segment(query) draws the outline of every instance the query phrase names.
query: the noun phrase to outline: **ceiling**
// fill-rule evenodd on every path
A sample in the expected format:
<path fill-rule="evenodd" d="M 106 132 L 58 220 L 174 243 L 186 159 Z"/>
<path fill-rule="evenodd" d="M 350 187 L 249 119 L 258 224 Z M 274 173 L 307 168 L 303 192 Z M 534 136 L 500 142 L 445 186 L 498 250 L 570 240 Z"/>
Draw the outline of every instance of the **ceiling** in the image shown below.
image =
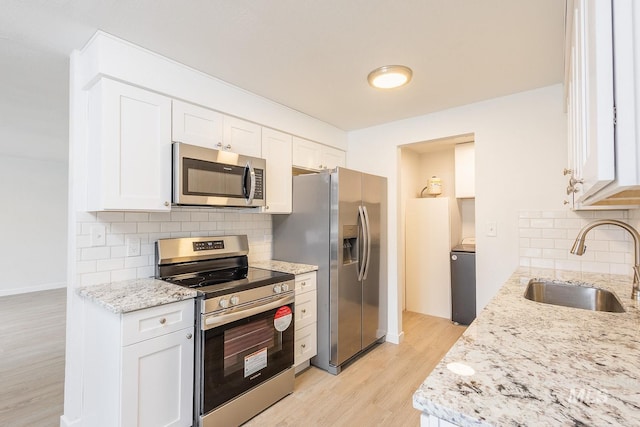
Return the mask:
<path fill-rule="evenodd" d="M 74 49 L 82 47 L 97 28 L 348 131 L 558 83 L 563 78 L 563 51 L 564 1 L 553 0 L 171 0 L 3 0 L 0 18 L 0 88 L 6 100 L 0 102 L 0 116 L 15 136 L 34 132 L 55 140 L 66 141 L 68 124 L 68 55 Z M 390 64 L 402 64 L 413 68 L 413 81 L 405 87 L 390 91 L 369 88 L 366 76 L 374 68 Z M 45 155 L 57 156 L 61 147 L 53 143 L 41 147 Z"/>

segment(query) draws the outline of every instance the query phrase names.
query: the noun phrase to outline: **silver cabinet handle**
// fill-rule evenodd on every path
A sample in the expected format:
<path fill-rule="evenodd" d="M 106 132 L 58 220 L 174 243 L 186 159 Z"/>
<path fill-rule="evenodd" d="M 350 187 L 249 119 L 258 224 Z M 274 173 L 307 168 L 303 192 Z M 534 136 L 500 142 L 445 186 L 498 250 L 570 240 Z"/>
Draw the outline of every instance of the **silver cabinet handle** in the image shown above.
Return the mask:
<path fill-rule="evenodd" d="M 216 147 L 221 148 L 223 147 L 222 143 L 220 142 L 219 141 L 216 145 Z"/>
<path fill-rule="evenodd" d="M 187 333 L 186 337 L 187 339 L 191 339 L 192 338 L 192 334 L 191 333 Z"/>
<path fill-rule="evenodd" d="M 231 148 L 232 148 L 230 144 L 227 144 L 224 148 L 227 150 L 231 150 Z"/>
<path fill-rule="evenodd" d="M 166 318 L 162 318 L 159 320 L 160 324 L 163 324 L 163 326 L 166 322 Z"/>
<path fill-rule="evenodd" d="M 301 282 L 301 286 L 303 287 L 306 286 L 306 280 L 305 282 Z"/>
<path fill-rule="evenodd" d="M 164 206 L 169 206 L 170 204 L 170 202 L 166 201 L 164 202 Z"/>

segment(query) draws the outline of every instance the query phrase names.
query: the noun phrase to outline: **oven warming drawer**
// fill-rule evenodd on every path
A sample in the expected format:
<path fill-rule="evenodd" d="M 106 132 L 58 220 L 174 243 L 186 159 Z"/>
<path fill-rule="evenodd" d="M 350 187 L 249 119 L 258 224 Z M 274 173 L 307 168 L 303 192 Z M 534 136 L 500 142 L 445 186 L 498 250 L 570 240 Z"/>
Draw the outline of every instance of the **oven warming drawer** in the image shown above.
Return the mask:
<path fill-rule="evenodd" d="M 200 420 L 200 427 L 206 427 L 233 426 L 239 426 L 292 392 L 294 388 L 295 369 L 292 367 L 279 374 L 219 407 L 204 416 Z"/>

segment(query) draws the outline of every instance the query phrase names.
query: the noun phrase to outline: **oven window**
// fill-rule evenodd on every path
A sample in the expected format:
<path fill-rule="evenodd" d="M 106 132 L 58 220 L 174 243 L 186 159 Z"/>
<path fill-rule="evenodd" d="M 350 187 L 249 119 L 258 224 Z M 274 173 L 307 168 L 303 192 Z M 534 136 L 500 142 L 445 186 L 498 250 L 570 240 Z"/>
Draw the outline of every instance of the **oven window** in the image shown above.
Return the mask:
<path fill-rule="evenodd" d="M 202 413 L 205 414 L 228 401 L 291 367 L 294 359 L 294 322 L 292 321 L 286 328 L 276 327 L 277 312 L 281 307 L 211 329 L 203 331 L 204 335 L 202 390 Z M 292 313 L 294 304 L 285 305 Z"/>
<path fill-rule="evenodd" d="M 278 333 L 274 335 L 273 321 L 270 319 L 262 319 L 264 320 L 254 322 L 224 331 L 224 375 L 227 376 L 237 371 L 256 370 L 260 365 L 259 359 L 266 348 L 266 355 L 270 352 L 276 352 L 282 350 L 282 334 Z M 245 363 L 249 364 L 253 362 L 254 366 L 249 369 L 245 369 Z"/>

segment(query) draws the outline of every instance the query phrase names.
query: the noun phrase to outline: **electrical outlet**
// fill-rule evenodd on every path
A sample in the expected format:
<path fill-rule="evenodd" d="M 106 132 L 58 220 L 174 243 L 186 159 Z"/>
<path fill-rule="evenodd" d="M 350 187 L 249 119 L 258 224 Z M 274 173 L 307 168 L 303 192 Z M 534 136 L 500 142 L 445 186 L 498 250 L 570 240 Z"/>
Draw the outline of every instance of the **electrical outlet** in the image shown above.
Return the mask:
<path fill-rule="evenodd" d="M 492 237 L 496 237 L 497 235 L 497 225 L 495 221 L 488 221 L 487 224 L 486 231 L 486 235 Z"/>
<path fill-rule="evenodd" d="M 105 226 L 99 225 L 93 225 L 90 230 L 90 242 L 91 246 L 104 246 L 106 243 L 106 233 Z"/>
<path fill-rule="evenodd" d="M 139 238 L 127 238 L 126 241 L 126 257 L 140 256 L 141 252 L 141 243 Z"/>

